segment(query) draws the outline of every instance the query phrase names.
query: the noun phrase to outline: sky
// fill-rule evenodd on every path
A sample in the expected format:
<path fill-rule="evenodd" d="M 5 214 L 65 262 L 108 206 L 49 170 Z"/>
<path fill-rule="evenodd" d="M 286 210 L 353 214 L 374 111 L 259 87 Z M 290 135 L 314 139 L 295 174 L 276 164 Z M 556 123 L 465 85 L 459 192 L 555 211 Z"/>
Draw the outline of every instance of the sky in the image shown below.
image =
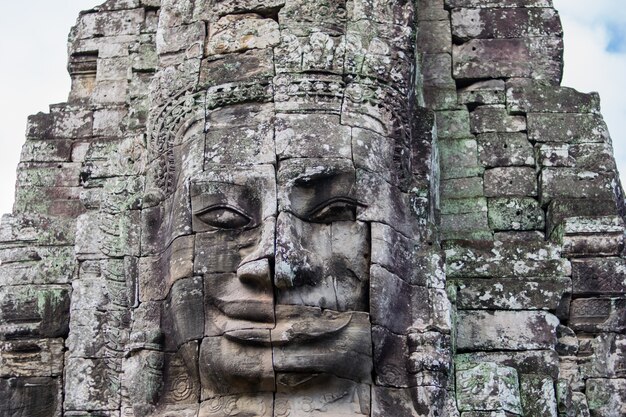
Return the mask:
<path fill-rule="evenodd" d="M 75 23 L 79 13 L 102 2 L 98 0 L 27 0 L 21 1 L 1 0 L 0 17 L 0 215 L 11 211 L 14 198 L 14 188 L 16 177 L 16 170 L 22 146 L 25 140 L 26 116 L 40 112 L 48 112 L 48 105 L 66 101 L 70 88 L 70 80 L 67 70 L 67 39 L 70 29 Z"/>
<path fill-rule="evenodd" d="M 609 128 L 613 142 L 614 149 L 622 184 L 626 187 L 626 16 L 626 8 L 623 0 L 554 0 L 555 7 L 560 13 L 564 29 L 565 51 L 565 65 L 562 85 L 573 87 L 582 92 L 598 91 L 600 93 L 602 114 Z"/>
<path fill-rule="evenodd" d="M 24 137 L 27 116 L 39 112 L 47 112 L 49 104 L 66 101 L 70 86 L 70 80 L 66 68 L 66 41 L 70 28 L 75 22 L 79 12 L 99 4 L 100 0 L 38 0 L 14 1 L 4 0 L 0 14 L 0 111 L 0 214 L 10 212 L 13 202 L 15 174 Z M 622 173 L 622 183 L 626 184 L 626 89 L 626 8 L 621 0 L 553 0 L 561 15 L 565 34 L 565 69 L 563 85 L 573 87 L 583 92 L 599 91 L 602 101 L 602 112 L 611 132 L 617 161 Z"/>

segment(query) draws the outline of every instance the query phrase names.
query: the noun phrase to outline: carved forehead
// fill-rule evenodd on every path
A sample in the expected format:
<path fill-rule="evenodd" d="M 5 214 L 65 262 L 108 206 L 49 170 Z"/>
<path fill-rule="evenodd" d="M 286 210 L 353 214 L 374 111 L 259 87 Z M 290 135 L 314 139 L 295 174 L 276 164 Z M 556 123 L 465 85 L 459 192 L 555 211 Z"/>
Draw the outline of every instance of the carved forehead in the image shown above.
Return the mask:
<path fill-rule="evenodd" d="M 273 164 L 290 158 L 352 158 L 355 166 L 382 172 L 408 169 L 412 137 L 410 110 L 413 99 L 415 29 L 413 1 L 360 0 L 336 1 L 316 0 L 308 2 L 284 1 L 257 2 L 222 1 L 201 12 L 209 24 L 197 87 L 152 114 L 151 145 L 162 161 L 158 165 L 157 182 L 168 193 L 190 174 L 183 151 L 176 155 L 171 144 L 192 135 L 194 141 L 204 142 L 193 149 L 204 148 L 201 164 L 194 162 L 190 170 L 207 169 L 213 165 L 240 165 Z M 188 118 L 204 114 L 204 135 L 183 133 Z M 166 9 L 164 19 L 174 11 Z M 390 181 L 394 175 L 383 174 Z M 176 180 L 167 180 L 174 175 Z"/>
<path fill-rule="evenodd" d="M 278 159 L 299 158 L 322 158 L 326 157 L 339 158 L 352 158 L 352 130 L 350 126 L 342 125 L 339 115 L 327 114 L 283 114 L 276 115 L 275 132 L 276 155 Z"/>
<path fill-rule="evenodd" d="M 271 103 L 263 104 L 242 104 L 216 109 L 208 112 L 206 121 L 205 152 L 205 167 L 215 164 L 246 165 L 255 164 L 270 164 L 275 163 L 274 125 L 275 113 Z"/>

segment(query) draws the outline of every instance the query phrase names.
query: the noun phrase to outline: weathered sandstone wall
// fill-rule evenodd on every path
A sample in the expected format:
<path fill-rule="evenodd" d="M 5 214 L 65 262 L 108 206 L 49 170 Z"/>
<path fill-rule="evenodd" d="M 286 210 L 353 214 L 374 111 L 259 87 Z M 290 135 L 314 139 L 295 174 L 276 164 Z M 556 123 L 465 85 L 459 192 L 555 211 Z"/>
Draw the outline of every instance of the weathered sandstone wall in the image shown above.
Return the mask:
<path fill-rule="evenodd" d="M 415 10 L 416 57 L 405 74 L 378 73 L 380 85 L 398 84 L 413 112 L 403 126 L 412 132 L 410 181 L 393 177 L 382 182 L 399 201 L 410 195 L 420 232 L 410 235 L 397 218 L 401 208 L 385 206 L 367 218 L 372 242 L 378 238 L 394 250 L 371 251 L 370 282 L 398 282 L 391 292 L 372 285 L 369 304 L 372 328 L 372 381 L 358 380 L 373 386 L 370 401 L 352 414 L 385 417 L 424 416 L 498 417 L 573 416 L 616 417 L 626 415 L 626 262 L 624 252 L 624 202 L 609 134 L 600 112 L 600 97 L 560 86 L 562 71 L 562 28 L 551 0 L 419 0 Z M 70 35 L 68 69 L 73 81 L 68 100 L 30 118 L 19 167 L 13 213 L 3 216 L 0 228 L 0 417 L 98 417 L 262 415 L 212 404 L 203 378 L 183 370 L 186 356 L 172 348 L 168 333 L 185 332 L 160 314 L 195 295 L 184 291 L 185 300 L 173 302 L 176 284 L 197 275 L 189 207 L 176 206 L 167 196 L 177 184 L 175 157 L 193 168 L 192 150 L 158 139 L 189 133 L 185 117 L 209 120 L 212 109 L 243 101 L 271 102 L 284 114 L 302 107 L 320 113 L 320 101 L 308 102 L 312 84 L 279 77 L 300 71 L 317 80 L 328 97 L 335 85 L 324 84 L 317 64 L 338 45 L 314 45 L 294 59 L 302 66 L 293 71 L 292 51 L 276 51 L 286 28 L 307 31 L 294 17 L 301 13 L 318 16 L 319 10 L 307 10 L 308 1 L 252 0 L 111 0 L 81 14 Z M 328 1 L 331 18 L 314 22 L 334 30 L 334 4 L 361 5 L 365 19 L 385 23 L 387 6 L 406 2 Z M 384 106 L 344 111 L 344 96 L 336 102 L 342 126 L 361 126 L 347 115 L 381 112 Z M 366 49 L 384 66 L 407 57 L 391 54 L 383 42 Z M 353 142 L 348 157 L 358 169 L 381 162 L 358 153 Z M 270 395 L 268 416 L 288 415 Z M 364 187 L 372 203 L 385 192 Z M 390 302 L 396 314 L 387 317 L 379 312 Z M 355 75 L 377 78 L 360 66 Z M 214 119 L 214 126 L 228 127 L 229 120 Z M 323 415 L 321 409 L 291 415 Z M 377 104 L 397 97 L 376 95 Z M 375 278 L 376 267 L 387 279 Z"/>

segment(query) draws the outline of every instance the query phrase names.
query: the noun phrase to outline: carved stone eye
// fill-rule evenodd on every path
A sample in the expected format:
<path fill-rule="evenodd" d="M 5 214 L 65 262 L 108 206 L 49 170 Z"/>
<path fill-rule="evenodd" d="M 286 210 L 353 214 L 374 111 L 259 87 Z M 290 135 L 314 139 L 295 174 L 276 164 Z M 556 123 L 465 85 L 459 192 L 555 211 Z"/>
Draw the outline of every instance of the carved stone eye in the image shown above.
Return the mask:
<path fill-rule="evenodd" d="M 236 208 L 225 206 L 213 206 L 205 209 L 196 214 L 196 217 L 207 225 L 222 229 L 240 229 L 250 225 L 252 219 Z"/>
<path fill-rule="evenodd" d="M 360 204 L 349 198 L 339 197 L 328 200 L 311 210 L 307 216 L 307 220 L 311 222 L 322 223 L 330 223 L 338 221 L 356 221 L 356 209 Z"/>

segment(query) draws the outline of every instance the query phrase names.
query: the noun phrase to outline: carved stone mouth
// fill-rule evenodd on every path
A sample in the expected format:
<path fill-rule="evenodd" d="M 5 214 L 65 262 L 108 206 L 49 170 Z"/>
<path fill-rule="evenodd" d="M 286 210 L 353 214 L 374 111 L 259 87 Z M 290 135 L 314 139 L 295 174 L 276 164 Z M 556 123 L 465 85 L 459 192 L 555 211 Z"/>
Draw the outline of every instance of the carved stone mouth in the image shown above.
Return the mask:
<path fill-rule="evenodd" d="M 225 337 L 232 341 L 244 344 L 279 347 L 280 346 L 306 344 L 334 338 L 347 328 L 358 327 L 369 332 L 369 321 L 365 316 L 369 314 L 362 312 L 341 312 L 326 310 L 316 307 L 289 305 L 276 305 L 276 321 L 274 329 L 259 328 L 239 329 L 225 333 Z M 352 322 L 355 315 L 359 315 L 359 320 Z"/>
<path fill-rule="evenodd" d="M 224 336 L 231 342 L 237 343 L 243 351 L 248 351 L 252 356 L 269 358 L 273 372 L 280 373 L 310 375 L 325 374 L 360 382 L 371 382 L 372 352 L 371 324 L 369 314 L 365 312 L 354 311 L 340 312 L 313 307 L 297 305 L 280 305 L 275 306 L 276 325 L 272 329 L 252 328 L 240 329 L 226 332 Z"/>

